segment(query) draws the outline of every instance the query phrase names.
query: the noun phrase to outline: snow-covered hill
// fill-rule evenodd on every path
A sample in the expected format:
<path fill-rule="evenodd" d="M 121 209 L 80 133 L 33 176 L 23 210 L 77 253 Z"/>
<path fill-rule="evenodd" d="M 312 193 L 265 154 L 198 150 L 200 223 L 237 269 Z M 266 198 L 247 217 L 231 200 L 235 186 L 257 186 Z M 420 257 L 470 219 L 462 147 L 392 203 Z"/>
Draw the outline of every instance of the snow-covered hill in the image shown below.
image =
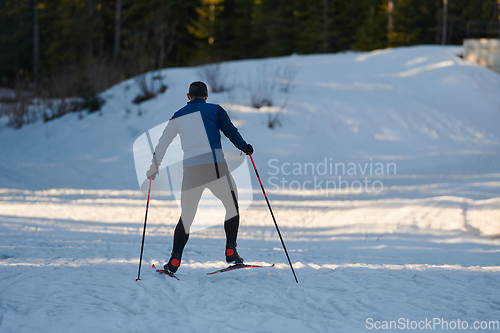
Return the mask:
<path fill-rule="evenodd" d="M 455 47 L 420 46 L 382 50 L 369 53 L 297 56 L 259 60 L 250 60 L 225 63 L 222 67 L 232 88 L 229 92 L 210 94 L 209 102 L 220 103 L 229 111 L 246 140 L 252 143 L 264 174 L 276 172 L 267 162 L 272 159 L 279 159 L 273 165 L 280 167 L 285 163 L 322 163 L 326 157 L 329 163 L 395 163 L 398 181 L 417 175 L 464 176 L 497 173 L 499 169 L 500 138 L 498 128 L 500 121 L 500 79 L 498 74 L 457 57 L 462 49 Z M 34 190 L 56 188 L 100 189 L 138 189 L 133 163 L 132 144 L 141 133 L 169 119 L 174 112 L 186 103 L 186 92 L 190 82 L 201 79 L 197 68 L 176 68 L 163 71 L 169 91 L 138 106 L 130 102 L 139 92 L 133 79 L 117 85 L 101 95 L 107 100 L 101 116 L 96 113 L 79 120 L 77 114 L 70 114 L 56 121 L 31 125 L 19 130 L 4 128 L 0 131 L 1 176 L 0 187 Z M 279 74 L 285 67 L 297 72 L 287 95 L 277 88 L 266 94 L 274 103 L 273 113 L 284 104 L 284 111 L 280 118 L 282 126 L 272 130 L 266 127 L 268 111 L 251 108 L 250 99 L 253 91 L 271 90 L 271 81 L 282 81 Z M 309 178 L 295 175 L 294 180 L 303 181 Z"/>
<path fill-rule="evenodd" d="M 481 321 L 498 320 L 500 312 L 498 298 L 500 235 L 500 140 L 500 75 L 457 57 L 461 50 L 456 47 L 419 46 L 362 53 L 299 56 L 230 62 L 222 65 L 230 91 L 210 94 L 208 101 L 224 105 L 245 139 L 255 147 L 254 156 L 300 281 L 295 284 L 266 206 L 256 185 L 252 207 L 243 212 L 238 244 L 246 262 L 277 263 L 276 267 L 205 276 L 210 271 L 223 266 L 224 229 L 220 225 L 191 234 L 176 281 L 157 275 L 147 266 L 167 260 L 179 211 L 171 197 L 152 197 L 141 282 L 135 282 L 146 200 L 135 174 L 132 145 L 143 132 L 165 121 L 185 103 L 189 83 L 201 78 L 196 68 L 176 68 L 163 71 L 168 91 L 138 106 L 130 102 L 139 92 L 133 80 L 123 82 L 101 94 L 106 100 L 101 116 L 71 114 L 47 123 L 36 123 L 18 130 L 0 127 L 0 332 L 150 332 L 160 330 L 179 332 L 368 332 L 370 323 L 408 319 L 407 325 L 437 318 L 447 322 L 467 321 L 468 328 Z M 251 108 L 251 97 L 261 93 L 273 102 L 273 107 Z M 297 73 L 287 93 L 280 91 L 288 73 Z M 267 120 L 278 111 L 281 125 L 269 130 Z M 445 324 L 435 325 L 433 330 L 442 331 Z M 416 327 L 397 327 L 404 332 Z M 432 331 L 428 325 L 421 331 Z"/>

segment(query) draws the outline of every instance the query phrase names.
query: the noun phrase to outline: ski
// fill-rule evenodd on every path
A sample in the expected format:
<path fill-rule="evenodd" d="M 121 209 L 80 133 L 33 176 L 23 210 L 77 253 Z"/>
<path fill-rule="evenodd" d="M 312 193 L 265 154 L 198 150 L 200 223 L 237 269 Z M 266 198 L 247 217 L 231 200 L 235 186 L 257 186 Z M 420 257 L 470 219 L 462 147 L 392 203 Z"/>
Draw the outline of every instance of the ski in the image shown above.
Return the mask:
<path fill-rule="evenodd" d="M 274 264 L 265 266 L 257 265 L 238 264 L 234 264 L 227 267 L 213 272 L 207 273 L 207 275 L 211 275 L 224 272 L 230 271 L 238 269 L 249 268 L 256 268 L 269 267 L 273 267 L 276 265 Z"/>
<path fill-rule="evenodd" d="M 156 270 L 156 272 L 163 274 L 176 279 L 176 280 L 180 280 L 179 278 L 172 273 L 165 270 L 163 270 L 157 269 L 155 265 L 153 263 L 152 268 Z"/>

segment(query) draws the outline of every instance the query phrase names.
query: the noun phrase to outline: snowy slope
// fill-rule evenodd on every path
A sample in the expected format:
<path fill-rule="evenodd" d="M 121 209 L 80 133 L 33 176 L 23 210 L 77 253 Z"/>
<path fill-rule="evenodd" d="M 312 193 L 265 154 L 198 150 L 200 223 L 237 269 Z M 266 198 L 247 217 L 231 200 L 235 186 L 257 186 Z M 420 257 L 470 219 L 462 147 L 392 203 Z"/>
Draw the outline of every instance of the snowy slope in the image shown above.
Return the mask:
<path fill-rule="evenodd" d="M 209 101 L 222 104 L 231 114 L 245 138 L 255 146 L 263 175 L 274 170 L 267 165 L 270 159 L 279 159 L 273 163 L 279 167 L 284 163 L 322 163 L 326 157 L 329 163 L 396 163 L 396 183 L 386 179 L 386 185 L 428 184 L 424 176 L 463 177 L 464 193 L 475 191 L 466 179 L 478 174 L 487 175 L 496 173 L 500 166 L 498 129 L 500 100 L 498 74 L 454 56 L 461 51 L 456 47 L 421 46 L 362 53 L 300 56 L 226 63 L 223 68 L 233 89 L 226 93 L 211 94 Z M 0 133 L 2 159 L 1 163 L 0 187 L 29 189 L 72 188 L 95 189 L 137 189 L 131 148 L 135 139 L 145 131 L 165 121 L 186 102 L 185 94 L 189 83 L 200 78 L 195 68 L 164 70 L 168 92 L 138 106 L 130 102 L 139 92 L 133 80 L 125 81 L 102 94 L 107 100 L 101 116 L 94 114 L 79 120 L 76 114 L 68 115 L 55 122 L 33 124 L 19 131 L 3 128 Z M 273 131 L 266 129 L 267 113 L 250 107 L 250 86 L 258 85 L 264 72 L 270 76 L 267 81 L 277 80 L 273 73 L 285 66 L 296 69 L 297 75 L 287 95 L 276 90 L 271 94 L 275 106 L 285 105 L 282 126 Z M 448 187 L 441 187 L 433 194 L 452 194 Z M 477 192 L 479 198 L 491 197 L 492 192 Z M 293 178 L 301 182 L 311 178 L 298 176 Z M 496 181 L 499 177 L 493 176 L 484 181 Z"/>
<path fill-rule="evenodd" d="M 151 332 L 161 330 L 177 332 L 367 332 L 367 321 L 427 320 L 466 321 L 470 329 L 476 321 L 499 320 L 500 244 L 500 134 L 500 75 L 457 57 L 460 47 L 419 46 L 362 53 L 299 56 L 230 62 L 223 65 L 233 89 L 226 93 L 210 94 L 209 101 L 224 105 L 245 139 L 254 146 L 256 163 L 266 186 L 300 283 L 295 284 L 267 208 L 256 185 L 252 207 L 243 212 L 238 243 L 241 254 L 249 263 L 276 263 L 276 267 L 205 276 L 210 271 L 223 266 L 224 233 L 220 225 L 191 234 L 176 281 L 157 274 L 147 266 L 164 263 L 171 249 L 172 234 L 179 212 L 171 197 L 152 196 L 141 282 L 135 282 L 146 200 L 135 175 L 132 144 L 145 131 L 165 121 L 186 102 L 185 94 L 189 83 L 200 78 L 195 67 L 163 70 L 169 90 L 138 107 L 130 102 L 139 93 L 132 80 L 120 83 L 101 95 L 107 100 L 101 115 L 93 114 L 80 119 L 74 113 L 48 123 L 37 123 L 18 130 L 0 127 L 0 332 Z M 311 186 L 315 181 L 338 181 L 339 173 L 319 173 L 318 165 L 325 162 L 327 166 L 354 163 L 357 174 L 340 174 L 348 184 L 379 181 L 384 187 L 380 193 L 353 190 L 329 191 Z M 297 70 L 288 95 L 276 89 L 269 95 L 275 107 L 258 111 L 250 106 L 251 90 L 281 80 L 275 73 L 284 67 Z M 283 104 L 282 125 L 272 130 L 266 127 L 268 111 L 275 112 Z M 395 164 L 397 172 L 374 174 L 377 164 Z M 400 331 L 415 331 L 414 327 L 400 327 Z M 447 331 L 439 324 L 433 331 Z M 262 73 L 270 75 L 263 84 Z M 308 163 L 314 167 L 305 172 Z"/>

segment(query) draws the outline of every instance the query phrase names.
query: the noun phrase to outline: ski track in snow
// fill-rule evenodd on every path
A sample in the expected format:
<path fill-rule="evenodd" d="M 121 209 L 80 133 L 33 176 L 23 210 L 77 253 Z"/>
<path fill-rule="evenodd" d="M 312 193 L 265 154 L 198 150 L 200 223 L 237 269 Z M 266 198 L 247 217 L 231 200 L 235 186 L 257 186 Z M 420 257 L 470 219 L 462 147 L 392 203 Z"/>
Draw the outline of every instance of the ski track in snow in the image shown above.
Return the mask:
<path fill-rule="evenodd" d="M 79 119 L 76 112 L 46 123 L 39 122 L 19 129 L 0 127 L 0 332 L 235 332 L 368 332 L 366 320 L 383 321 L 441 319 L 449 321 L 500 321 L 500 155 L 498 74 L 457 57 L 460 47 L 419 46 L 358 53 L 296 56 L 224 63 L 234 90 L 209 96 L 209 102 L 219 103 L 227 110 L 245 139 L 255 147 L 254 157 L 298 277 L 296 285 L 257 181 L 253 178 L 254 202 L 242 214 L 237 248 L 247 263 L 276 264 L 274 268 L 245 269 L 209 276 L 205 273 L 227 266 L 224 260 L 225 238 L 222 223 L 191 234 L 177 275 L 180 281 L 156 273 L 150 266 L 165 264 L 171 250 L 173 230 L 180 214 L 173 198 L 152 193 L 140 282 L 136 281 L 147 196 L 139 190 L 131 147 L 140 134 L 168 120 L 184 104 L 188 83 L 200 79 L 196 68 L 174 68 L 163 71 L 168 91 L 138 106 L 130 102 L 139 91 L 131 78 L 101 94 L 106 101 L 101 115 L 94 113 Z M 382 180 L 384 188 L 380 194 L 351 191 L 326 192 L 303 185 L 315 183 L 312 173 L 294 172 L 294 163 L 324 163 L 397 164 L 397 174 L 367 175 L 369 181 Z M 285 64 L 298 71 L 287 95 L 277 89 L 271 95 L 274 107 L 258 109 L 250 107 L 249 83 L 259 83 L 259 73 L 267 66 L 269 74 Z M 270 130 L 266 123 L 269 115 L 280 111 L 278 105 L 285 105 L 280 118 L 282 125 Z M 336 175 L 318 175 L 323 183 L 338 180 Z M 363 181 L 364 174 L 343 177 L 348 181 Z M 291 181 L 305 186 L 297 192 L 289 186 Z M 439 327 L 434 330 L 401 329 L 396 331 L 446 331 Z M 223 138 L 225 149 L 231 144 Z"/>
<path fill-rule="evenodd" d="M 469 233 L 463 224 L 462 201 L 455 198 L 447 198 L 447 207 L 441 207 L 443 198 L 405 200 L 387 199 L 353 203 L 348 201 L 302 201 L 296 206 L 293 201 L 275 201 L 276 214 L 299 279 L 299 285 L 295 283 L 264 202 L 256 201 L 252 207 L 243 213 L 239 241 L 240 252 L 250 263 L 276 263 L 278 267 L 236 271 L 208 277 L 207 272 L 222 267 L 224 236 L 222 224 L 192 234 L 184 255 L 178 281 L 158 274 L 150 268 L 152 263 L 161 264 L 168 258 L 177 208 L 167 201 L 152 200 L 141 279 L 136 283 L 142 226 L 143 200 L 139 200 L 141 193 L 107 196 L 104 190 L 97 195 L 84 195 L 69 199 L 61 195 L 27 193 L 23 196 L 12 196 L 7 192 L 0 196 L 0 234 L 2 238 L 0 249 L 0 286 L 1 329 L 6 332 L 78 332 L 101 331 L 148 332 L 164 326 L 175 332 L 197 331 L 204 332 L 239 331 L 262 332 L 341 332 L 364 331 L 365 319 L 383 320 L 441 318 L 468 320 L 496 320 L 500 310 L 499 293 L 500 267 L 497 260 L 500 244 L 499 240 Z M 447 220 L 446 225 L 428 223 L 436 220 Z M 104 214 L 100 220 L 95 218 L 96 211 Z"/>

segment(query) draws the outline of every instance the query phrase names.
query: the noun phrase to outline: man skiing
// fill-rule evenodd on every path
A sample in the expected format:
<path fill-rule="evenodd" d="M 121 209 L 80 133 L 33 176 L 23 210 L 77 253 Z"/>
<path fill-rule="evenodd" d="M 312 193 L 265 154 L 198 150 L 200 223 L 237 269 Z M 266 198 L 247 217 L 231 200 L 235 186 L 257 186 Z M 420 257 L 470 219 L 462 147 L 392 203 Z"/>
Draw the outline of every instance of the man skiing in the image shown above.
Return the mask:
<path fill-rule="evenodd" d="M 220 130 L 239 149 L 248 155 L 253 153 L 253 147 L 245 142 L 237 129 L 232 123 L 226 111 L 219 105 L 206 102 L 208 95 L 207 86 L 202 81 L 196 81 L 191 84 L 187 95 L 189 102 L 172 116 L 161 136 L 155 150 L 151 166 L 147 173 L 147 178 L 155 178 L 160 164 L 168 147 L 177 134 L 180 135 L 182 151 L 184 151 L 182 188 L 181 197 L 181 215 L 174 232 L 173 248 L 169 262 L 163 266 L 168 273 L 175 273 L 180 265 L 183 251 L 189 237 L 189 231 L 204 189 L 209 188 L 214 195 L 222 202 L 226 211 L 224 226 L 226 237 L 226 247 L 225 254 L 227 263 L 243 264 L 243 260 L 236 250 L 236 242 L 239 225 L 239 217 L 237 191 L 236 185 L 230 173 L 222 152 Z"/>

